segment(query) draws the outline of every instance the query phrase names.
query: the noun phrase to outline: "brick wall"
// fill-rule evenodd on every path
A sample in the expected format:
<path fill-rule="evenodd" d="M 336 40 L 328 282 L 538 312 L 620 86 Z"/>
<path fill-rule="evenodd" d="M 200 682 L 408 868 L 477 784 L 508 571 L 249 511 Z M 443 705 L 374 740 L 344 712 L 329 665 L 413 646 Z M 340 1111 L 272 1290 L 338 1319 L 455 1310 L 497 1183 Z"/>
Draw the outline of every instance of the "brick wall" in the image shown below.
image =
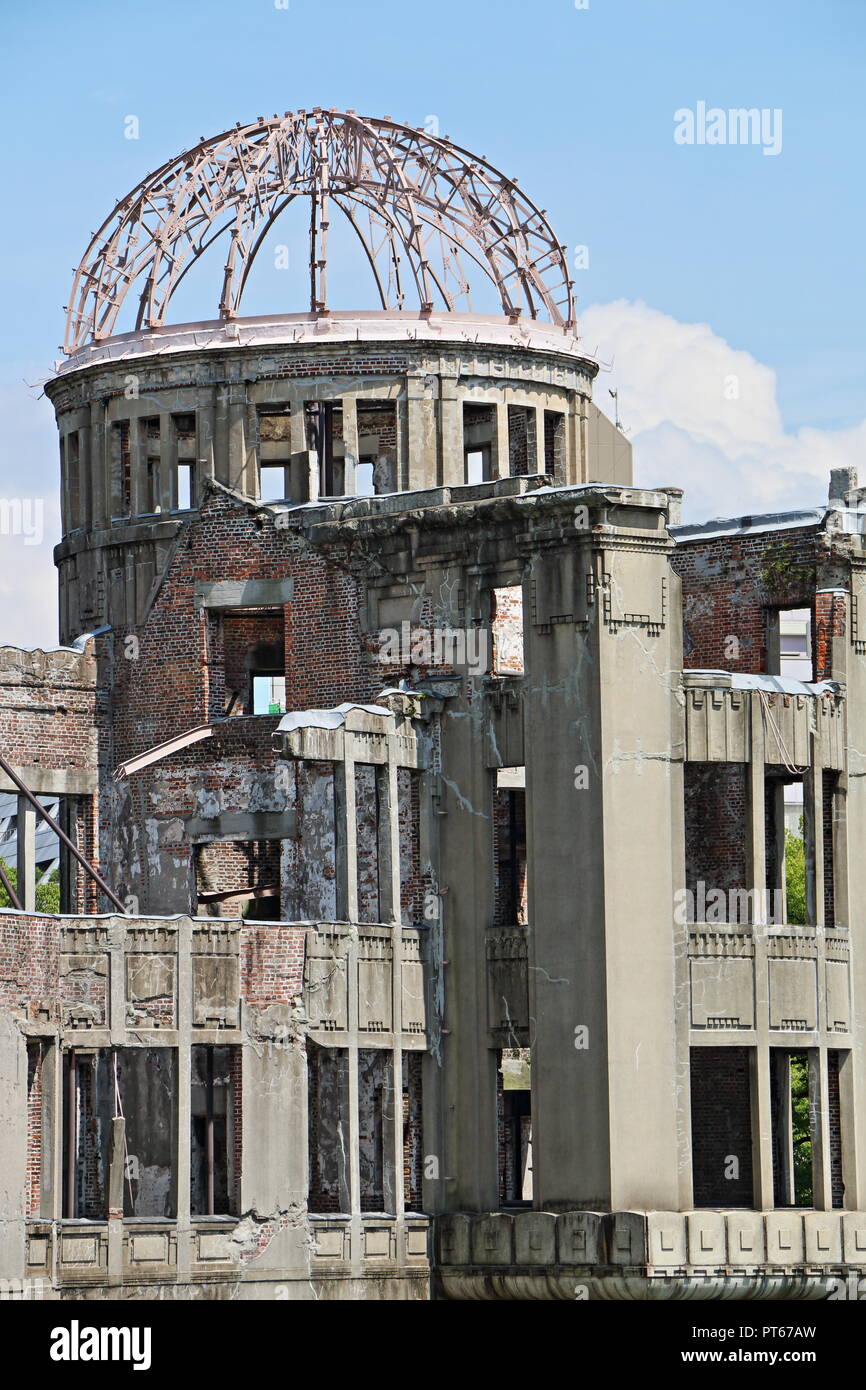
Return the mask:
<path fill-rule="evenodd" d="M 684 773 L 686 888 L 697 897 L 697 882 L 703 880 L 706 894 L 712 889 L 720 889 L 726 893 L 731 889 L 749 887 L 747 855 L 748 836 L 746 767 L 742 764 L 714 764 L 686 763 Z"/>
<path fill-rule="evenodd" d="M 424 1165 L 422 1119 L 422 1053 L 413 1051 L 403 1053 L 402 1061 L 403 1073 L 402 1117 L 403 1123 L 403 1156 L 404 1204 L 407 1211 L 422 1211 L 422 1182 Z"/>
<path fill-rule="evenodd" d="M 491 618 L 492 654 L 492 672 L 498 675 L 522 675 L 524 668 L 523 628 L 523 598 L 521 585 L 512 585 L 493 590 L 491 596 L 492 614 Z"/>
<path fill-rule="evenodd" d="M 822 590 L 815 594 L 813 624 L 813 657 L 815 681 L 832 679 L 833 653 L 834 641 L 844 641 L 846 633 L 846 595 L 837 591 Z"/>
<path fill-rule="evenodd" d="M 691 1118 L 694 1200 L 695 1207 L 752 1207 L 753 1198 L 749 1049 L 744 1047 L 698 1047 L 691 1050 Z M 726 1171 L 734 1172 L 734 1164 L 735 1160 L 739 1176 L 726 1177 Z"/>
<path fill-rule="evenodd" d="M 843 1208 L 845 1187 L 843 1178 L 841 1113 L 840 1100 L 840 1056 L 838 1051 L 832 1049 L 827 1052 L 828 1084 L 829 1136 L 832 1206 L 836 1208 Z"/>
<path fill-rule="evenodd" d="M 196 880 L 198 893 L 218 893 L 242 891 L 249 889 L 272 889 L 275 897 L 251 900 L 230 899 L 223 903 L 210 901 L 202 904 L 201 911 L 213 916 L 234 917 L 247 912 L 254 917 L 260 912 L 275 912 L 278 916 L 280 879 L 280 842 L 276 840 L 232 840 L 209 842 L 196 846 Z"/>
<path fill-rule="evenodd" d="M 25 1212 L 28 1217 L 38 1217 L 41 1213 L 42 1135 L 43 1131 L 42 1118 L 44 1046 L 39 1041 L 30 1041 L 27 1045 L 28 1073 L 27 1078 L 27 1166 Z"/>
<path fill-rule="evenodd" d="M 526 849 L 526 811 L 525 792 L 521 789 L 494 788 L 493 796 L 494 924 L 510 926 L 528 923 L 528 883 Z"/>
<path fill-rule="evenodd" d="M 753 673 L 767 671 L 767 610 L 782 607 L 813 608 L 818 569 L 827 554 L 818 529 L 813 526 L 773 533 L 746 533 L 705 540 L 697 539 L 679 542 L 670 562 L 682 581 L 684 650 L 684 666 Z"/>

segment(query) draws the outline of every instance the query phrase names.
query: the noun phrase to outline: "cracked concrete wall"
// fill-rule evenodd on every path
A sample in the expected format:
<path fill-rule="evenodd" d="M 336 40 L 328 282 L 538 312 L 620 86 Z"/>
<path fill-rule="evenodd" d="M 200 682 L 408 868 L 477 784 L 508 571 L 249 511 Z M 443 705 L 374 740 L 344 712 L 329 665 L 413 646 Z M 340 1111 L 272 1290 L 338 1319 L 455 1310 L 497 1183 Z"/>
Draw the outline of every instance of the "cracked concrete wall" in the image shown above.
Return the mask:
<path fill-rule="evenodd" d="M 27 1127 L 26 1106 L 22 1104 L 22 1096 L 26 1097 L 27 1075 L 27 1059 L 25 1039 L 14 1019 L 6 1012 L 0 1012 L 0 1110 L 5 1120 L 0 1126 L 0 1278 L 21 1277 L 25 1266 L 25 1227 L 27 1179 Z"/>

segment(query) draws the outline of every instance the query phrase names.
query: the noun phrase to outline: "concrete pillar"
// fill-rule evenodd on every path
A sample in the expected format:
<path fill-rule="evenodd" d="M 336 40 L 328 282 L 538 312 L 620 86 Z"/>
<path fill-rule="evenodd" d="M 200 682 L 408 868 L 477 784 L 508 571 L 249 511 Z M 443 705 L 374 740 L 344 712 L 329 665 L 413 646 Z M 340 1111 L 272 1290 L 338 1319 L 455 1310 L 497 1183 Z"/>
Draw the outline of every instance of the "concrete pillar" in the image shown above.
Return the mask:
<path fill-rule="evenodd" d="M 679 627 L 612 626 L 605 610 L 627 589 L 630 611 L 656 611 L 661 583 L 668 573 L 666 553 L 612 548 L 594 555 L 588 543 L 576 536 L 561 552 L 545 552 L 545 570 L 536 578 L 536 605 L 530 605 L 529 579 L 524 594 L 524 640 L 529 672 L 524 706 L 530 941 L 530 1016 L 537 1022 L 532 1061 L 534 1200 L 538 1208 L 676 1209 L 680 1198 L 679 1159 L 681 1124 L 672 1079 L 677 1063 L 673 913 L 674 869 L 673 805 L 682 805 L 681 765 L 671 757 L 672 733 L 678 726 L 673 681 L 664 676 L 680 667 Z M 554 594 L 586 592 L 585 576 L 592 566 L 595 596 L 584 631 L 570 622 L 535 625 L 546 582 Z M 561 564 L 559 579 L 546 569 Z M 639 739 L 634 711 L 641 710 Z"/>
<path fill-rule="evenodd" d="M 196 426 L 197 430 L 197 466 L 200 471 L 199 490 L 205 478 L 216 476 L 215 465 L 215 437 L 216 389 L 213 385 L 198 388 L 197 395 Z"/>
<path fill-rule="evenodd" d="M 535 468 L 530 467 L 528 471 L 541 473 L 545 471 L 545 409 L 542 404 L 535 408 L 534 416 L 535 422 Z M 554 470 L 551 464 L 551 472 Z"/>
<path fill-rule="evenodd" d="M 214 403 L 214 477 L 225 485 L 230 483 L 229 452 L 229 417 L 228 413 L 229 389 L 228 384 L 222 383 L 215 388 Z"/>
<path fill-rule="evenodd" d="M 380 894 L 384 886 L 384 901 L 380 907 L 383 922 L 390 923 L 392 932 L 392 1023 L 394 1044 L 392 1054 L 393 1112 L 394 1117 L 392 1159 L 394 1175 L 394 1202 L 396 1215 L 401 1219 L 399 1230 L 402 1249 L 402 1217 L 405 1206 L 405 1177 L 403 1168 L 402 1079 L 402 931 L 400 892 L 400 858 L 398 770 L 393 757 L 394 749 L 389 739 L 387 765 L 377 770 L 379 781 L 380 835 L 379 846 Z"/>
<path fill-rule="evenodd" d="M 160 458 L 159 481 L 160 493 L 159 502 L 163 511 L 171 511 L 177 506 L 176 485 L 177 446 L 171 415 L 163 412 L 160 416 Z"/>
<path fill-rule="evenodd" d="M 191 1153 L 191 1056 L 193 1013 L 193 975 L 192 960 L 193 928 L 191 920 L 180 919 L 177 929 L 177 1031 L 178 1035 L 177 1104 L 176 1217 L 178 1271 L 181 1276 L 189 1273 L 193 1257 L 193 1238 L 190 1211 Z"/>
<path fill-rule="evenodd" d="M 357 831 L 356 812 L 355 763 L 348 757 L 334 765 L 335 782 L 334 787 L 336 826 L 337 892 L 337 908 L 338 920 L 358 923 Z"/>
<path fill-rule="evenodd" d="M 355 397 L 346 395 L 342 402 L 342 416 L 344 449 L 342 490 L 345 495 L 354 496 L 356 492 L 356 481 L 355 472 L 357 465 L 359 450 L 357 415 L 357 401 Z"/>
<path fill-rule="evenodd" d="M 250 491 L 247 477 L 246 434 L 246 409 L 245 388 L 243 383 L 232 382 L 228 387 L 228 418 L 227 422 L 228 440 L 228 480 L 230 485 L 245 493 Z"/>
<path fill-rule="evenodd" d="M 24 911 L 35 912 L 36 902 L 36 826 L 37 818 L 35 808 L 22 796 L 18 796 L 17 801 L 16 833 L 17 847 L 17 892 Z"/>
<path fill-rule="evenodd" d="M 106 525 L 109 516 L 108 469 L 106 442 L 106 406 L 98 399 L 90 402 L 90 439 L 88 475 L 92 485 L 91 503 L 92 525 L 98 527 Z"/>
<path fill-rule="evenodd" d="M 822 928 L 825 924 L 824 891 L 823 814 L 823 781 L 820 760 L 820 740 L 813 734 L 810 738 L 812 761 L 803 778 L 804 800 L 804 825 L 806 888 L 806 922 Z"/>
<path fill-rule="evenodd" d="M 495 404 L 495 420 L 494 443 L 492 451 L 492 476 L 497 479 L 503 479 L 510 476 L 508 408 L 504 398 Z"/>
<path fill-rule="evenodd" d="M 124 1151 L 125 1121 L 118 1115 L 112 1121 L 110 1139 L 108 1174 L 108 1284 L 119 1285 L 123 1279 L 123 1247 Z"/>
<path fill-rule="evenodd" d="M 423 378 L 409 376 L 407 380 L 407 398 L 406 403 L 408 462 L 407 486 L 410 491 L 436 487 L 440 479 L 437 456 L 437 435 L 435 405 Z"/>
<path fill-rule="evenodd" d="M 747 863 L 755 910 L 754 932 L 755 1022 L 756 1046 L 750 1056 L 753 1182 L 755 1207 L 771 1210 L 774 1203 L 772 1149 L 773 1121 L 773 1104 L 770 1079 L 769 984 L 766 927 L 767 917 L 766 880 L 765 759 L 765 734 L 761 698 L 759 692 L 752 692 L 750 699 L 750 734 L 748 775 L 749 801 L 747 836 Z"/>
<path fill-rule="evenodd" d="M 408 486 L 408 458 L 407 454 L 408 438 L 408 425 L 405 392 L 395 400 L 396 424 L 395 472 L 397 490 L 406 490 Z"/>
<path fill-rule="evenodd" d="M 438 1085 L 439 1149 L 431 1149 L 425 1131 L 425 1149 L 438 1160 L 439 1181 L 425 1183 L 424 1198 L 437 1210 L 493 1211 L 499 1206 L 496 1098 L 496 1056 L 488 1033 L 485 929 L 494 922 L 492 775 L 485 760 L 479 677 L 464 677 L 462 694 L 449 702 L 442 726 L 441 795 L 438 820 L 441 909 L 440 949 L 448 964 L 442 967 L 440 1070 L 435 1075 Z M 425 1086 L 430 1081 L 432 1068 L 425 1072 Z"/>
<path fill-rule="evenodd" d="M 131 485 L 131 503 L 132 515 L 137 517 L 149 511 L 148 483 L 146 459 L 146 442 L 143 436 L 142 419 L 134 416 L 129 422 L 129 435 Z"/>
<path fill-rule="evenodd" d="M 466 480 L 465 473 L 463 435 L 463 402 L 458 396 L 457 380 L 443 375 L 440 379 L 439 426 L 439 454 L 441 461 L 441 481 L 444 486 L 463 484 Z"/>
<path fill-rule="evenodd" d="M 75 524 L 87 530 L 94 524 L 93 510 L 92 454 L 91 449 L 92 431 L 89 423 L 79 427 L 79 472 L 78 491 L 79 495 L 78 514 Z"/>
<path fill-rule="evenodd" d="M 850 980 L 853 1015 L 850 1053 L 840 1069 L 840 1105 L 844 1140 L 843 1175 L 846 1189 L 845 1200 L 847 1207 L 860 1208 L 866 1201 L 866 1063 L 861 1000 L 866 1001 L 866 859 L 856 838 L 866 821 L 866 749 L 857 733 L 866 711 L 866 655 L 857 650 L 851 639 L 852 602 L 846 615 L 845 638 L 833 640 L 832 679 L 844 681 L 846 689 L 845 709 L 847 766 L 840 787 L 845 800 L 845 822 L 838 832 L 845 835 L 847 848 L 842 851 L 837 867 L 837 887 L 848 910 L 845 920 L 850 936 Z M 863 575 L 854 571 L 850 582 L 860 587 Z"/>
<path fill-rule="evenodd" d="M 808 1050 L 809 1113 L 812 1142 L 812 1205 L 817 1210 L 831 1210 L 833 1205 L 832 1196 L 827 1060 L 827 1047 L 823 1045 Z"/>

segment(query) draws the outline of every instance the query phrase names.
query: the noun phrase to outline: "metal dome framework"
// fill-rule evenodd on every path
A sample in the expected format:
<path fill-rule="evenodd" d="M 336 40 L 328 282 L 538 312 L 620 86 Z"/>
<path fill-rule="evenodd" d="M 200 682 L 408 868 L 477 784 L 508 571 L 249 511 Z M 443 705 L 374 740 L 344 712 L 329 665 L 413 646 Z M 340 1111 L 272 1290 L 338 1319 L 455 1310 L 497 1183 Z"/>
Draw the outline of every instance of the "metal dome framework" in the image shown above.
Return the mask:
<path fill-rule="evenodd" d="M 316 109 L 262 119 L 201 142 L 150 174 L 120 202 L 92 239 L 75 273 L 67 314 L 64 351 L 68 354 L 112 334 L 127 293 L 143 278 L 135 326 L 138 331 L 162 327 L 171 297 L 191 267 L 222 236 L 228 240 L 219 310 L 222 320 L 235 319 L 254 259 L 277 218 L 299 195 L 310 199 L 310 309 L 315 314 L 327 314 L 328 231 L 333 208 L 344 214 L 364 248 L 382 310 L 404 310 L 413 291 L 423 312 L 472 310 L 468 269 L 478 267 L 496 287 L 504 313 L 514 319 L 523 313 L 571 330 L 574 326 L 574 302 L 565 249 L 557 240 L 544 214 L 519 189 L 515 181 L 446 139 L 391 121 Z"/>

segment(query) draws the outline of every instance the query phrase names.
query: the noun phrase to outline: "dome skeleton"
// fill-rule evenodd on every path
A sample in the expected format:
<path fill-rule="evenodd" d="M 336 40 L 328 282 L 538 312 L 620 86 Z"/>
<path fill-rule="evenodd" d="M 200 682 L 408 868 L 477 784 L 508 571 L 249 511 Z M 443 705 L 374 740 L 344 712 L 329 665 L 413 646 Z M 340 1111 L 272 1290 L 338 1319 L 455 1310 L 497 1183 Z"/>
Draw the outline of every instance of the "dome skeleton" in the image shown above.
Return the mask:
<path fill-rule="evenodd" d="M 545 216 L 511 180 L 480 159 L 441 138 L 388 120 L 365 119 L 353 113 L 316 110 L 256 121 L 199 143 L 142 180 L 115 208 L 92 239 L 75 273 L 67 314 L 64 351 L 68 354 L 112 334 L 127 293 L 144 276 L 134 328 L 144 330 L 163 326 L 169 302 L 186 273 L 220 236 L 229 236 L 219 307 L 220 319 L 235 319 L 254 259 L 280 214 L 300 195 L 310 198 L 310 306 L 312 313 L 327 314 L 328 233 L 333 205 L 346 217 L 366 254 L 382 310 L 403 310 L 413 291 L 423 312 L 471 310 L 469 267 L 478 267 L 495 286 L 505 315 L 543 319 L 569 330 L 574 328 L 574 300 L 565 254 Z"/>

